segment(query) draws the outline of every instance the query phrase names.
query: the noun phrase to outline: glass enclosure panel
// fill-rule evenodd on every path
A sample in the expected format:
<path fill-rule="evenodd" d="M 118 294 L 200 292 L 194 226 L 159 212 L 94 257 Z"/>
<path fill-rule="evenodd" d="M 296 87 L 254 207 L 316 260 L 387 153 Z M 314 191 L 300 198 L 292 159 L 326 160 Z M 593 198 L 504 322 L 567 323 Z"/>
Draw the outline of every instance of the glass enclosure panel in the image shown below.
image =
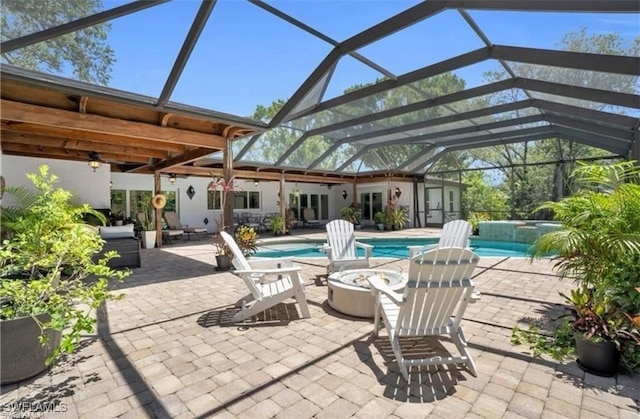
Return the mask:
<path fill-rule="evenodd" d="M 248 152 L 243 156 L 241 161 L 258 162 L 258 163 L 273 164 L 295 143 L 302 134 L 300 131 L 287 128 L 275 128 L 260 135 L 259 139 L 253 143 Z"/>
<path fill-rule="evenodd" d="M 240 1 L 221 1 L 216 4 L 206 24 L 170 100 L 241 116 L 254 117 L 257 105 L 269 106 L 276 100 L 289 98 L 331 49 L 331 45 L 248 2 Z M 239 29 L 239 22 L 250 22 L 251 30 Z M 192 3 L 199 7 L 200 2 L 181 2 L 177 5 Z"/>
<path fill-rule="evenodd" d="M 317 165 L 315 169 L 332 171 L 336 169 L 345 163 L 356 153 L 361 149 L 358 145 L 346 144 L 342 144 L 328 156 Z"/>
<path fill-rule="evenodd" d="M 584 28 L 587 38 L 593 35 L 605 37 L 612 33 L 617 33 L 620 38 L 631 43 L 638 33 L 638 16 L 633 14 L 601 13 L 574 13 L 491 11 L 469 10 L 469 14 L 482 28 L 485 33 L 493 43 L 501 45 L 517 45 L 525 47 L 558 50 L 566 50 L 569 44 L 562 39 L 572 40 L 568 33 L 574 34 L 578 41 L 582 39 L 580 28 Z M 571 42 L 571 48 L 576 51 L 591 52 L 597 47 L 596 42 Z M 618 52 L 622 55 L 633 55 L 628 49 Z M 509 22 L 501 26 L 495 22 Z M 542 33 L 539 28 L 546 28 Z M 571 24 L 567 25 L 570 20 Z"/>
<path fill-rule="evenodd" d="M 464 20 L 457 10 L 446 10 L 386 37 L 357 51 L 396 74 L 403 74 L 468 52 L 483 47 L 483 43 Z"/>
<path fill-rule="evenodd" d="M 302 144 L 291 153 L 288 158 L 284 160 L 284 165 L 292 167 L 307 167 L 334 144 L 335 144 L 336 140 L 325 136 L 312 136 L 304 140 Z"/>
<path fill-rule="evenodd" d="M 101 2 L 76 2 L 75 7 L 70 7 L 67 1 L 51 2 L 44 7 L 44 3 L 19 1 L 3 1 L 0 10 L 2 17 L 2 29 L 0 33 L 0 41 L 3 42 L 45 30 L 77 20 L 107 10 L 129 3 L 130 0 L 105 0 Z M 107 24 L 103 24 L 100 28 L 104 30 Z"/>
<path fill-rule="evenodd" d="M 574 86 L 587 86 L 595 89 L 608 90 L 625 93 L 636 94 L 640 91 L 639 77 L 635 76 L 574 69 L 531 64 L 524 64 L 509 62 L 509 64 L 518 77 L 523 77 L 540 80 L 568 84 Z"/>
<path fill-rule="evenodd" d="M 379 1 L 369 7 L 363 2 L 344 0 L 334 0 L 330 2 L 300 1 L 282 1 L 274 3 L 279 9 L 295 18 L 304 22 L 337 41 L 342 41 L 396 14 L 417 4 L 420 0 L 386 1 Z M 367 7 L 367 12 L 363 13 L 362 7 Z M 353 19 L 352 16 L 358 16 L 358 19 Z"/>
<path fill-rule="evenodd" d="M 160 94 L 199 6 L 198 2 L 168 2 L 117 18 L 101 28 L 105 36 L 101 40 L 100 29 L 92 27 L 65 35 L 61 38 L 56 38 L 2 54 L 2 63 L 10 63 L 22 67 L 131 92 L 156 97 Z M 66 45 L 60 39 L 70 39 L 71 45 Z M 196 80 L 192 80 L 187 83 L 198 84 Z M 63 5 L 69 2 L 57 2 Z"/>
<path fill-rule="evenodd" d="M 600 102 L 590 101 L 545 93 L 531 91 L 530 93 L 533 98 L 574 106 L 606 112 L 613 113 L 635 117 L 640 117 L 640 105 L 638 108 L 634 108 L 615 106 Z"/>
<path fill-rule="evenodd" d="M 338 62 L 334 72 L 328 84 L 323 100 L 334 98 L 348 92 L 358 90 L 369 85 L 375 84 L 384 80 L 385 76 L 379 72 L 348 55 L 341 57 Z"/>

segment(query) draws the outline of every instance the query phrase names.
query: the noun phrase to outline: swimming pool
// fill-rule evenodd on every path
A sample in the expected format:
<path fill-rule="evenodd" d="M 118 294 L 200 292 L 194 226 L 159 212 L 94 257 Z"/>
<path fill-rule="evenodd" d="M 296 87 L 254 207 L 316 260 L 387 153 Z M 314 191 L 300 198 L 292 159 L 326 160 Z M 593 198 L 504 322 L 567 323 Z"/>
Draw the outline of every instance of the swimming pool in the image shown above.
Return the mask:
<path fill-rule="evenodd" d="M 301 242 L 286 242 L 263 243 L 258 248 L 257 257 L 293 257 L 298 258 L 327 257 L 320 249 L 324 241 L 308 241 Z M 408 258 L 408 246 L 434 244 L 438 242 L 438 238 L 408 238 L 404 239 L 390 238 L 362 238 L 357 241 L 373 245 L 372 257 L 391 258 Z M 471 238 L 471 249 L 480 256 L 491 257 L 529 257 L 530 244 L 495 241 L 490 241 Z M 359 249 L 360 255 L 364 256 L 364 251 Z"/>

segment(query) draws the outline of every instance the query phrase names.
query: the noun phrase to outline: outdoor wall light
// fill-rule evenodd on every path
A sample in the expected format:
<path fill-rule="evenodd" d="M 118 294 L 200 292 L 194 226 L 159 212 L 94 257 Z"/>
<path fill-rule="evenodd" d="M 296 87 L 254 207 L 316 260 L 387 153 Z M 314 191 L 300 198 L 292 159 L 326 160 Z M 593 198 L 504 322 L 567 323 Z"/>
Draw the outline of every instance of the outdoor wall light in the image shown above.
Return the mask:
<path fill-rule="evenodd" d="M 330 190 L 331 189 L 333 185 L 331 184 L 327 184 L 327 188 Z"/>
<path fill-rule="evenodd" d="M 176 175 L 172 173 L 170 174 L 169 174 L 168 178 L 169 182 L 173 185 L 176 181 Z"/>
<path fill-rule="evenodd" d="M 346 200 L 348 196 L 348 194 L 346 190 L 343 190 L 342 193 L 343 200 L 344 199 Z"/>
<path fill-rule="evenodd" d="M 399 187 L 396 187 L 395 190 L 395 196 L 399 199 L 402 193 L 402 192 Z"/>
<path fill-rule="evenodd" d="M 89 153 L 89 157 L 90 161 L 89 160 L 88 164 L 93 170 L 93 172 L 95 172 L 97 168 L 101 167 L 100 157 L 98 153 L 93 151 Z"/>
<path fill-rule="evenodd" d="M 254 186 L 257 186 L 255 187 L 259 186 L 260 182 L 258 179 L 255 179 L 254 182 Z"/>

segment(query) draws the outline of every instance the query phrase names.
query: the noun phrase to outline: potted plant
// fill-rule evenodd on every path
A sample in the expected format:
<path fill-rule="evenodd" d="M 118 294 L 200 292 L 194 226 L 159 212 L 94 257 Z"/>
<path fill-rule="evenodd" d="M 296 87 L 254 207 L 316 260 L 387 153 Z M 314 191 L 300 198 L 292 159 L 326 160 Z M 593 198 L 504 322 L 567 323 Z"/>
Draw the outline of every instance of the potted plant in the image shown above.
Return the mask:
<path fill-rule="evenodd" d="M 216 270 L 221 271 L 228 271 L 231 266 L 231 262 L 233 254 L 230 248 L 228 247 L 221 234 L 216 234 L 216 240 L 214 243 L 215 248 Z"/>
<path fill-rule="evenodd" d="M 377 211 L 374 215 L 374 221 L 376 222 L 378 230 L 384 230 L 385 228 L 386 217 L 384 212 L 380 211 Z"/>
<path fill-rule="evenodd" d="M 138 218 L 141 225 L 141 235 L 143 247 L 147 249 L 155 247 L 156 239 L 156 232 L 153 215 L 153 210 L 150 201 L 143 201 L 141 206 L 142 211 L 138 213 Z"/>
<path fill-rule="evenodd" d="M 40 174 L 28 174 L 36 189 L 36 200 L 27 207 L 14 212 L 15 217 L 11 223 L 11 236 L 0 245 L 0 366 L 3 385 L 23 380 L 44 371 L 60 353 L 71 353 L 77 346 L 83 332 L 94 333 L 95 319 L 91 312 L 108 300 L 115 300 L 123 297 L 109 291 L 109 280 L 114 279 L 121 281 L 128 275 L 128 271 L 115 271 L 106 266 L 106 262 L 117 255 L 115 251 L 107 252 L 104 259 L 94 263 L 92 257 L 102 249 L 103 242 L 95 228 L 82 223 L 82 214 L 91 213 L 105 223 L 105 217 L 87 206 L 74 206 L 70 204 L 71 193 L 62 189 L 53 187 L 58 177 L 48 173 L 48 166 L 40 166 Z"/>
<path fill-rule="evenodd" d="M 297 220 L 294 212 L 292 208 L 287 207 L 285 213 L 285 228 L 286 226 L 285 234 L 290 234 L 291 229 L 297 224 Z"/>
<path fill-rule="evenodd" d="M 514 329 L 513 343 L 527 343 L 534 350 L 534 354 L 548 353 L 559 359 L 577 353 L 579 365 L 586 370 L 603 375 L 614 375 L 618 369 L 617 357 L 628 370 L 639 370 L 640 363 L 640 293 L 637 287 L 640 282 L 640 170 L 632 161 L 607 166 L 583 165 L 572 174 L 583 188 L 580 192 L 559 202 L 548 202 L 539 208 L 552 210 L 555 219 L 561 222 L 560 229 L 543 235 L 534 245 L 534 257 L 554 255 L 555 267 L 562 278 L 572 278 L 577 286 L 566 299 L 572 306 L 572 316 L 556 327 L 552 336 L 540 336 L 535 326 L 526 331 Z M 595 350 L 608 356 L 592 357 Z"/>
<path fill-rule="evenodd" d="M 351 205 L 351 206 L 344 207 L 340 208 L 339 212 L 342 218 L 356 225 L 360 225 L 361 216 L 360 212 L 356 206 Z"/>
<path fill-rule="evenodd" d="M 472 230 L 472 234 L 475 236 L 479 235 L 479 226 L 481 221 L 489 221 L 490 219 L 489 215 L 487 213 L 481 212 L 471 212 L 469 216 L 468 221 L 470 223 Z"/>
<path fill-rule="evenodd" d="M 234 238 L 240 249 L 245 257 L 249 257 L 249 256 L 257 251 L 257 239 L 258 235 L 254 228 L 246 225 L 241 225 L 235 230 Z"/>
<path fill-rule="evenodd" d="M 285 231 L 285 223 L 284 218 L 279 214 L 275 214 L 269 221 L 269 227 L 272 232 L 274 236 L 277 236 Z"/>
<path fill-rule="evenodd" d="M 398 206 L 391 210 L 390 215 L 390 222 L 393 229 L 400 229 L 404 228 L 405 224 L 409 221 L 408 212 L 405 208 Z"/>

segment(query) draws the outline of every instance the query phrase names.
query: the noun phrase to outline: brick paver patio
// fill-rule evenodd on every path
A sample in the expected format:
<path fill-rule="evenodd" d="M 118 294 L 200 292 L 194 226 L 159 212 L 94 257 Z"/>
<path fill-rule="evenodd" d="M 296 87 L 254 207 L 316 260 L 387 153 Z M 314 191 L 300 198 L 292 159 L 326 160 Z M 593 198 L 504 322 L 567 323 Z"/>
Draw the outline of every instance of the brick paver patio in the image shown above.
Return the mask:
<path fill-rule="evenodd" d="M 574 362 L 564 364 L 529 357 L 526 348 L 512 346 L 509 342 L 512 326 L 530 317 L 559 316 L 564 312 L 558 292 L 572 287 L 553 275 L 549 262 L 515 258 L 483 258 L 475 274 L 476 287 L 482 294 L 482 300 L 468 307 L 463 324 L 480 375 L 474 378 L 464 369 L 451 366 L 412 368 L 408 385 L 400 376 L 386 334 L 372 338 L 372 321 L 340 315 L 328 306 L 324 259 L 300 259 L 312 318 L 300 319 L 293 304 L 285 304 L 260 316 L 258 321 L 239 325 L 226 322 L 235 311 L 234 302 L 247 293 L 243 282 L 229 272 L 215 272 L 211 242 L 195 242 L 142 251 L 143 264 L 121 287 L 127 298 L 109 305 L 99 316 L 99 330 L 96 336 L 88 336 L 77 353 L 63 360 L 49 372 L 22 383 L 3 387 L 0 402 L 5 417 L 13 417 L 12 402 L 32 407 L 57 405 L 58 412 L 34 413 L 24 417 L 165 418 L 217 417 L 258 418 L 344 418 L 501 417 L 638 418 L 640 414 L 640 376 L 622 375 L 607 379 L 582 372 Z M 372 265 L 386 268 L 408 266 L 406 260 L 378 259 Z M 429 339 L 414 343 L 436 349 L 450 346 L 450 341 Z M 423 230 L 401 230 L 397 235 L 425 234 Z M 305 236 L 325 237 L 319 229 Z M 358 235 L 375 234 L 362 230 Z"/>

